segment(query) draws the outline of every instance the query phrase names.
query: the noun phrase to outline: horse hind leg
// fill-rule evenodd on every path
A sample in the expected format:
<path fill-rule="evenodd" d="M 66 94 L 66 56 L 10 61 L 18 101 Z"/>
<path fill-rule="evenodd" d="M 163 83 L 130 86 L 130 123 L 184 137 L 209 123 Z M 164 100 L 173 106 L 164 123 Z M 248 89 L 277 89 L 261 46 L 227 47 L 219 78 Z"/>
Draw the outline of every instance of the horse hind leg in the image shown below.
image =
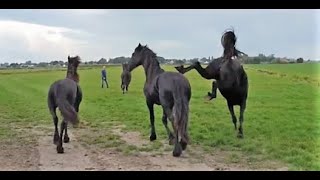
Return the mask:
<path fill-rule="evenodd" d="M 61 123 L 61 127 L 60 132 L 59 142 L 57 146 L 57 153 L 62 154 L 60 153 L 64 153 L 63 143 L 62 138 L 64 130 L 66 127 L 66 123 L 64 119 Z"/>
<path fill-rule="evenodd" d="M 169 145 L 173 145 L 174 143 L 174 136 L 172 132 L 170 130 L 167 124 L 168 123 L 167 119 L 168 119 L 167 113 L 169 115 L 170 119 L 170 121 L 173 121 L 173 118 L 171 118 L 171 114 L 169 108 L 167 108 L 163 107 L 163 113 L 162 120 L 163 124 L 165 127 L 168 137 L 169 141 Z"/>
<path fill-rule="evenodd" d="M 125 90 L 124 92 L 125 88 L 123 84 L 122 83 L 121 87 L 123 94 L 125 94 Z"/>
<path fill-rule="evenodd" d="M 174 141 L 175 143 L 173 152 L 173 156 L 175 157 L 179 157 L 182 153 L 182 148 L 180 143 L 179 142 L 179 136 L 178 125 L 174 122 L 176 121 L 172 121 L 172 125 L 174 130 L 175 135 L 175 139 Z"/>
<path fill-rule="evenodd" d="M 245 102 L 241 104 L 240 107 L 240 115 L 239 119 L 240 123 L 239 130 L 237 137 L 240 138 L 244 138 L 243 129 L 244 113 L 246 106 L 246 102 Z"/>
<path fill-rule="evenodd" d="M 53 106 L 55 105 L 50 105 L 49 110 L 50 108 L 50 112 L 52 116 L 54 125 L 55 127 L 53 141 L 54 144 L 57 145 L 59 141 L 59 136 L 58 129 L 57 125 L 58 127 L 58 118 L 56 114 L 56 107 Z"/>
<path fill-rule="evenodd" d="M 67 130 L 68 123 L 66 121 L 65 126 L 65 132 L 63 142 L 65 143 L 69 143 L 70 141 L 70 139 L 68 135 Z"/>
<path fill-rule="evenodd" d="M 234 108 L 232 104 L 228 102 L 228 108 L 231 115 L 232 121 L 234 125 L 235 131 L 237 128 L 237 119 L 234 112 Z"/>
<path fill-rule="evenodd" d="M 189 138 L 188 136 L 187 125 L 186 123 L 185 126 L 186 132 L 185 133 L 187 134 L 184 135 L 186 140 L 183 140 L 183 138 L 181 138 L 180 143 L 181 146 L 183 151 L 186 150 Z M 183 136 L 182 134 L 181 136 Z"/>

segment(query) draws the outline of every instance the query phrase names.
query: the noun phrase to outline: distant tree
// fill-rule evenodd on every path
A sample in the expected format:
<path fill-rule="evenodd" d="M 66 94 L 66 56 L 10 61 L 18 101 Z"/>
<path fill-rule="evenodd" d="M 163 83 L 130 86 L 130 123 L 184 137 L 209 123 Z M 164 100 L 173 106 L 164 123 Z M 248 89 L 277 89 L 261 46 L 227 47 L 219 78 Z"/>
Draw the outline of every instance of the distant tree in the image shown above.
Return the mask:
<path fill-rule="evenodd" d="M 58 65 L 59 63 L 59 61 L 51 61 L 50 64 L 53 65 Z"/>
<path fill-rule="evenodd" d="M 31 60 L 25 62 L 26 65 L 31 65 L 33 63 L 30 61 Z"/>
<path fill-rule="evenodd" d="M 203 63 L 209 61 L 209 60 L 204 57 L 199 60 L 199 61 Z"/>
<path fill-rule="evenodd" d="M 17 63 L 11 63 L 9 66 L 14 68 L 19 67 L 19 64 Z"/>
<path fill-rule="evenodd" d="M 41 67 L 47 67 L 48 65 L 49 64 L 45 62 L 41 62 L 36 66 Z"/>
<path fill-rule="evenodd" d="M 194 59 L 190 59 L 190 63 L 194 63 L 194 62 L 198 61 L 198 58 L 192 58 Z"/>
<path fill-rule="evenodd" d="M 101 58 L 98 62 L 98 64 L 106 64 L 107 62 L 108 61 L 104 58 Z"/>
<path fill-rule="evenodd" d="M 166 63 L 166 59 L 162 57 L 158 56 L 157 55 L 157 59 L 160 64 L 162 64 Z"/>
<path fill-rule="evenodd" d="M 304 59 L 303 61 L 303 58 L 298 58 L 297 61 L 297 63 L 303 63 Z"/>
<path fill-rule="evenodd" d="M 176 60 L 175 64 L 184 64 L 184 61 L 182 60 Z"/>

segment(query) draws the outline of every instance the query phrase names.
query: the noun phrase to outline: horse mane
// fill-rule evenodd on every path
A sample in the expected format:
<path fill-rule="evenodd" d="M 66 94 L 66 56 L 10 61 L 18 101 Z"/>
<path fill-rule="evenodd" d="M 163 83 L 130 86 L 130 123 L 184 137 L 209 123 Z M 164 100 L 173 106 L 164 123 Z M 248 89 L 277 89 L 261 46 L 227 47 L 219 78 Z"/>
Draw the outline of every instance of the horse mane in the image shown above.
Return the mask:
<path fill-rule="evenodd" d="M 159 61 L 157 59 L 157 54 L 150 49 L 147 45 L 143 46 L 142 47 L 141 52 L 147 54 L 145 55 L 150 55 L 150 56 L 154 61 L 154 63 L 155 61 L 157 65 L 160 66 Z"/>
<path fill-rule="evenodd" d="M 236 44 L 237 38 L 235 34 L 233 29 L 227 29 L 224 33 L 221 38 L 221 43 L 224 49 L 223 56 L 224 58 L 228 60 L 232 58 L 234 56 L 238 57 L 238 53 L 241 52 L 237 50 L 235 46 Z"/>
<path fill-rule="evenodd" d="M 68 61 L 67 74 L 66 78 L 68 78 L 74 80 L 75 82 L 79 82 L 79 76 L 77 72 L 77 69 L 79 65 L 81 62 L 81 58 L 78 56 L 72 57 L 68 56 Z"/>

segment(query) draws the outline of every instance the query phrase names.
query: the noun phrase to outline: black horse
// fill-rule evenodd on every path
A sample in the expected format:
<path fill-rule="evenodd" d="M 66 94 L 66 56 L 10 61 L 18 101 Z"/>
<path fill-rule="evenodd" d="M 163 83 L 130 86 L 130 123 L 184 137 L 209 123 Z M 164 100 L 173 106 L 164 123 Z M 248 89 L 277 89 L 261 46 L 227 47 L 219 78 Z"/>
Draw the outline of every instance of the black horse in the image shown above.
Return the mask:
<path fill-rule="evenodd" d="M 62 146 L 62 141 L 63 131 L 65 131 L 63 142 L 68 143 L 70 139 L 67 133 L 67 128 L 68 122 L 72 123 L 75 127 L 79 122 L 78 116 L 79 108 L 80 104 L 82 100 L 82 92 L 80 87 L 78 83 L 79 81 L 79 77 L 77 73 L 77 69 L 80 62 L 80 56 L 72 57 L 68 57 L 68 64 L 67 75 L 65 79 L 59 80 L 54 82 L 50 87 L 48 94 L 48 107 L 53 118 L 55 128 L 53 142 L 57 147 L 57 153 L 64 153 L 64 150 Z M 56 112 L 57 107 L 59 108 L 63 117 L 63 121 L 61 123 L 60 136 L 58 130 L 58 118 Z"/>
<path fill-rule="evenodd" d="M 245 54 L 235 48 L 236 37 L 233 31 L 226 31 L 222 37 L 221 40 L 224 50 L 223 56 L 219 58 L 213 60 L 204 70 L 198 61 L 186 68 L 182 66 L 175 67 L 180 73 L 184 74 L 192 69 L 196 69 L 201 76 L 206 79 L 217 79 L 212 84 L 212 92 L 207 92 L 210 99 L 216 98 L 216 92 L 218 87 L 221 93 L 227 101 L 228 108 L 230 112 L 235 129 L 237 129 L 237 119 L 235 115 L 233 105 L 240 105 L 240 115 L 239 119 L 240 123 L 238 135 L 239 138 L 244 138 L 243 131 L 244 111 L 245 111 L 248 92 L 248 80 L 247 75 L 243 67 L 236 57 L 240 54 Z"/>
<path fill-rule="evenodd" d="M 150 116 L 151 130 L 150 141 L 156 140 L 156 135 L 154 121 L 154 104 L 161 105 L 163 109 L 162 121 L 166 129 L 169 139 L 169 144 L 175 144 L 173 152 L 173 156 L 176 157 L 180 156 L 183 150 L 185 150 L 189 141 L 188 130 L 188 125 L 189 103 L 191 95 L 191 88 L 189 82 L 182 74 L 175 72 L 165 72 L 160 66 L 155 53 L 146 46 L 142 46 L 139 42 L 139 44 L 134 51 L 128 65 L 128 69 L 130 72 L 135 68 L 141 65 L 143 66 L 146 76 L 146 81 L 144 85 L 144 94 L 146 99 L 146 103 L 149 110 Z M 174 136 L 167 125 L 167 117 L 172 122 L 172 126 L 174 131 Z M 179 143 L 179 135 L 181 139 Z"/>
<path fill-rule="evenodd" d="M 128 70 L 128 64 L 124 63 L 122 65 L 123 71 L 121 75 L 121 88 L 123 92 L 124 95 L 125 91 L 128 92 L 128 88 L 131 81 L 131 74 Z"/>

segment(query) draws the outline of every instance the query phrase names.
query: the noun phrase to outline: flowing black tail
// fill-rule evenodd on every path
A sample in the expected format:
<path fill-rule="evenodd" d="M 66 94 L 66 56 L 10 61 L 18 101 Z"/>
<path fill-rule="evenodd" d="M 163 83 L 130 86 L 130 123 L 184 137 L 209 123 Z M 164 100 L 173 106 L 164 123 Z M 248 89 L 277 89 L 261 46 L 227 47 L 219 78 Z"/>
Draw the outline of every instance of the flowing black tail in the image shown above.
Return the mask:
<path fill-rule="evenodd" d="M 57 100 L 57 104 L 60 111 L 65 120 L 69 122 L 73 125 L 77 125 L 79 122 L 78 116 L 76 111 L 74 107 L 66 100 L 68 99 L 62 98 L 58 98 Z"/>
<path fill-rule="evenodd" d="M 180 87 L 176 86 L 176 88 L 174 92 L 173 93 L 174 102 L 173 113 L 175 126 L 176 126 L 183 142 L 188 143 L 189 141 L 189 137 L 187 127 L 188 129 L 188 125 L 189 105 L 189 101 L 186 91 L 185 87 Z"/>

